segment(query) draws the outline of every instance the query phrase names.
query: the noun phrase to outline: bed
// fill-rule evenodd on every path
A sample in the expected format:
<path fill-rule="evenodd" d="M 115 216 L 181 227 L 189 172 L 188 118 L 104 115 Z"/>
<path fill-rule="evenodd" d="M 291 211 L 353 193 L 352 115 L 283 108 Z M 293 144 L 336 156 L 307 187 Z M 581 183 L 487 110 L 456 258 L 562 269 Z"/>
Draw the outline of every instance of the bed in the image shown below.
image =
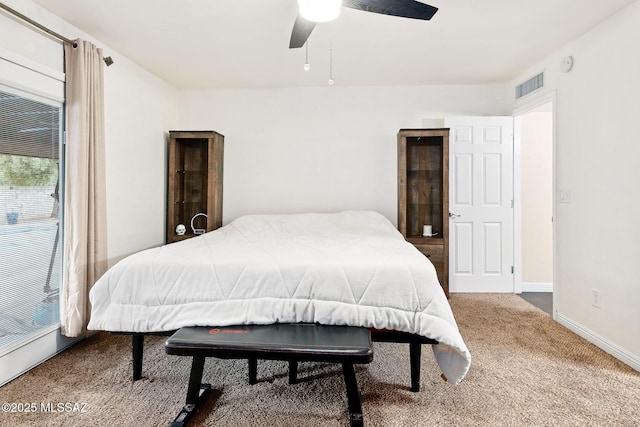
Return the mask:
<path fill-rule="evenodd" d="M 436 360 L 445 377 L 453 384 L 459 383 L 467 373 L 472 358 L 460 334 L 450 307 L 438 281 L 434 267 L 413 245 L 409 244 L 388 220 L 379 213 L 367 211 L 348 211 L 328 214 L 250 215 L 241 217 L 214 231 L 184 241 L 142 251 L 125 258 L 107 271 L 96 283 L 89 294 L 92 307 L 88 329 L 138 335 L 165 333 L 187 326 L 216 326 L 283 323 L 311 323 L 370 327 L 380 340 L 403 341 L 402 337 L 417 337 L 431 343 Z"/>

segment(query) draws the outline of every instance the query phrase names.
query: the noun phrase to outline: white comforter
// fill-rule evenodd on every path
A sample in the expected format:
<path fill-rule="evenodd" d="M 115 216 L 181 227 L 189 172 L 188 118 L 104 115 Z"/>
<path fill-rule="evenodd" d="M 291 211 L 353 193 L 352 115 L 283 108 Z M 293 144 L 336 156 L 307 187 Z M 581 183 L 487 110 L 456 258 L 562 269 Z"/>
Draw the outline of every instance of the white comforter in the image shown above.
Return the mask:
<path fill-rule="evenodd" d="M 96 283 L 90 293 L 92 308 L 89 329 L 110 331 L 145 332 L 167 331 L 190 325 L 219 326 L 238 324 L 267 324 L 277 322 L 303 322 L 360 326 L 416 333 L 440 341 L 433 348 L 439 366 L 448 379 L 456 384 L 465 376 L 470 364 L 470 355 L 461 336 L 432 264 L 400 235 L 392 224 L 379 213 L 349 211 L 335 214 L 258 215 L 242 217 L 219 229 L 198 237 L 131 255 L 115 265 Z"/>

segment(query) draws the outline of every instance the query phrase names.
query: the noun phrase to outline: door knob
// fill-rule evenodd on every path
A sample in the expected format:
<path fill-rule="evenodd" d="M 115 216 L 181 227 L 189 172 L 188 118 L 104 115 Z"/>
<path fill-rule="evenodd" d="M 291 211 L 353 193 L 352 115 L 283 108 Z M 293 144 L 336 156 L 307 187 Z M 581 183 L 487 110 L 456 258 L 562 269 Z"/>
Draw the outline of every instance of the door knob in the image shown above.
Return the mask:
<path fill-rule="evenodd" d="M 452 218 L 456 218 L 461 217 L 461 215 L 450 212 L 449 213 L 449 217 Z"/>

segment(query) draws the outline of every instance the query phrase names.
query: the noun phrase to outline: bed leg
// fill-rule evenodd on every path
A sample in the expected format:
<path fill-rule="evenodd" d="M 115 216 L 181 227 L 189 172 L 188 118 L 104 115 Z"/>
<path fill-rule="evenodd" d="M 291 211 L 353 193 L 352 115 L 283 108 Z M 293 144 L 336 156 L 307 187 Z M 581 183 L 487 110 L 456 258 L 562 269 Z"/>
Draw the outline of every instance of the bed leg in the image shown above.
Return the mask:
<path fill-rule="evenodd" d="M 133 368 L 133 381 L 141 380 L 142 376 L 143 350 L 144 344 L 144 335 L 140 334 L 132 334 L 132 346 Z"/>
<path fill-rule="evenodd" d="M 249 358 L 248 361 L 249 383 L 253 385 L 257 383 L 257 359 L 255 358 Z"/>
<path fill-rule="evenodd" d="M 298 362 L 296 361 L 289 361 L 289 384 L 296 384 L 297 382 L 297 368 Z"/>
<path fill-rule="evenodd" d="M 411 383 L 411 392 L 419 392 L 420 388 L 420 375 L 421 353 L 421 343 L 417 342 L 410 342 L 410 361 Z"/>

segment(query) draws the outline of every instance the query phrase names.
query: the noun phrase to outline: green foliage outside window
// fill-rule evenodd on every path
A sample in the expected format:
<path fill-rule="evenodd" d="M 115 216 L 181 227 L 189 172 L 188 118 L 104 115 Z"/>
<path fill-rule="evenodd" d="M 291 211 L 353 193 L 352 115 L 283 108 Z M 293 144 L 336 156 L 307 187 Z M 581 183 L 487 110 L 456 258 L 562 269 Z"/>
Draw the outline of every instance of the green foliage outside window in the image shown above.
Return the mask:
<path fill-rule="evenodd" d="M 57 160 L 51 159 L 10 155 L 0 155 L 0 185 L 23 186 L 34 186 L 55 185 L 58 177 L 58 165 Z"/>

